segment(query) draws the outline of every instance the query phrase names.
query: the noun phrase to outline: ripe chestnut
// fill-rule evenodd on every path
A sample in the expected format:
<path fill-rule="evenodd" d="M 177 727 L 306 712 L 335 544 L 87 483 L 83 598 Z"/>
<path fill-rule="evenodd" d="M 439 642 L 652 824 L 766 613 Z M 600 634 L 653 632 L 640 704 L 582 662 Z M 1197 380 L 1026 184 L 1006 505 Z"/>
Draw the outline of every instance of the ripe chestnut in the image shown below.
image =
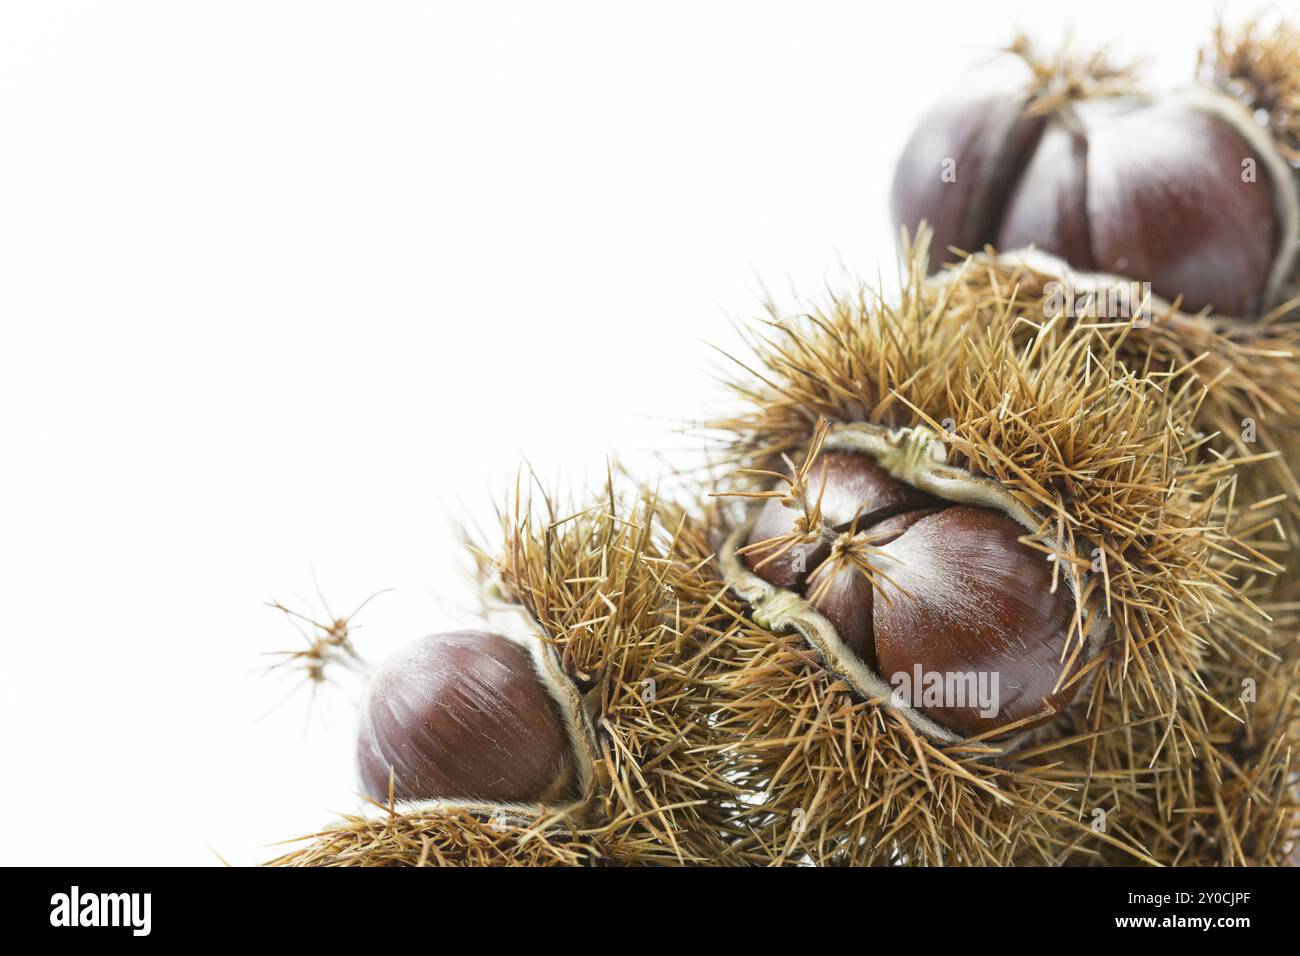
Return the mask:
<path fill-rule="evenodd" d="M 798 593 L 834 627 L 838 639 L 908 705 L 961 736 L 983 734 L 1012 723 L 1025 728 L 1047 720 L 1073 697 L 1074 686 L 1061 681 L 1074 613 L 1074 599 L 1065 587 L 1055 587 L 1048 556 L 1022 542 L 1025 527 L 999 510 L 939 499 L 894 477 L 864 452 L 827 451 L 824 467 L 815 464 L 805 473 L 825 476 L 812 499 L 833 505 L 809 514 L 783 503 L 783 524 L 773 521 L 771 499 L 748 534 L 747 561 L 758 544 L 770 550 L 775 530 L 797 528 L 797 537 L 819 541 L 818 562 L 802 574 L 789 574 L 788 563 L 750 562 L 751 571 L 772 585 Z"/>
<path fill-rule="evenodd" d="M 1295 267 L 1297 202 L 1294 176 L 1275 142 L 1238 102 L 1212 88 L 1197 87 L 1160 97 L 1149 96 L 1092 63 L 1094 75 L 1065 59 L 1053 64 L 1037 64 L 1022 45 L 1023 79 L 1018 85 L 1001 78 L 995 88 L 939 105 L 924 117 L 906 145 L 896 167 L 891 200 L 894 221 L 915 234 L 924 220 L 934 229 L 932 269 L 941 266 L 948 246 L 975 253 L 988 243 L 1006 251 L 1031 245 L 1064 259 L 1077 271 L 1111 273 L 1150 283 L 1153 293 L 1171 301 L 1181 295 L 1184 309 L 1193 312 L 1209 307 L 1226 316 L 1253 317 L 1279 302 Z"/>
<path fill-rule="evenodd" d="M 877 595 L 873 605 L 874 640 L 879 671 L 887 677 L 897 674 L 996 674 L 997 713 L 983 713 L 969 694 L 966 707 L 946 703 L 926 710 L 938 721 L 970 736 L 1037 715 L 1048 705 L 1055 712 L 1073 696 L 1073 688 L 1057 693 L 1073 608 L 1063 588 L 1053 591 L 1050 566 L 1043 554 L 1019 542 L 1024 530 L 1007 516 L 986 508 L 956 506 L 922 517 L 896 539 L 881 549 Z"/>
<path fill-rule="evenodd" d="M 484 803 L 539 803 L 564 796 L 573 783 L 573 759 L 562 713 L 523 646 L 500 635 L 478 631 L 458 631 L 434 635 L 411 643 L 385 662 L 374 676 L 362 707 L 358 744 L 358 761 L 363 792 L 376 801 L 388 801 L 391 775 L 393 797 L 399 800 L 453 799 Z"/>

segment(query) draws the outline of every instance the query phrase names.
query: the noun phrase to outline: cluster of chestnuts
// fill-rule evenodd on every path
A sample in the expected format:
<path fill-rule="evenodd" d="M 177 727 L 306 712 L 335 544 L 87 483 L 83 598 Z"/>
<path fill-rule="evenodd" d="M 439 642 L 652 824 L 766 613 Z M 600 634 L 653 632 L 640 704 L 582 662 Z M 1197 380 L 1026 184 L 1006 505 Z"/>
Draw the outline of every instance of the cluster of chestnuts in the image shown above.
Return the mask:
<path fill-rule="evenodd" d="M 1210 306 L 1218 314 L 1248 318 L 1276 305 L 1292 279 L 1297 255 L 1297 198 L 1293 171 L 1263 125 L 1231 96 L 1203 84 L 1158 97 L 1138 89 L 1124 74 L 1093 63 L 1052 69 L 1036 64 L 1023 43 L 1001 69 L 970 82 L 963 92 L 931 110 L 919 124 L 898 161 L 892 191 L 893 219 L 914 233 L 924 221 L 934 229 L 934 248 L 977 252 L 988 243 L 1005 252 L 1029 246 L 1060 257 L 1077 271 L 1110 273 L 1150 283 L 1155 294 L 1194 312 Z"/>
<path fill-rule="evenodd" d="M 740 608 L 733 616 L 753 621 L 764 637 L 796 629 L 818 654 L 813 676 L 843 678 L 856 707 L 882 703 L 939 747 L 958 742 L 973 759 L 1014 750 L 1020 732 L 1045 725 L 1073 701 L 1113 625 L 1085 585 L 1088 564 L 1042 540 L 1049 522 L 999 481 L 949 463 L 940 435 L 923 425 L 889 428 L 855 409 L 870 408 L 843 367 L 867 379 L 882 362 L 827 364 L 827 391 L 852 395 L 829 411 L 801 405 L 791 446 L 804 443 L 806 423 L 819 418 L 804 464 L 779 484 L 737 494 L 763 499 L 755 508 L 735 510 L 701 540 L 727 539 L 692 570 L 712 562 Z M 1100 61 L 1042 63 L 1018 40 L 998 75 L 939 105 L 921 120 L 898 161 L 891 193 L 894 221 L 912 234 L 931 229 L 932 272 L 944 266 L 943 250 L 1042 250 L 1082 273 L 1137 279 L 1186 312 L 1211 310 L 1230 321 L 1256 319 L 1293 293 L 1300 245 L 1300 207 L 1294 170 L 1267 126 L 1228 92 L 1206 84 L 1155 96 Z M 599 721 L 531 617 L 525 627 L 438 633 L 405 647 L 373 671 L 360 711 L 357 756 L 362 791 L 375 803 L 414 813 L 451 806 L 485 816 L 501 810 L 523 818 L 542 808 L 578 809 L 593 790 Z M 919 693 L 930 674 L 965 679 L 993 692 L 960 697 Z M 831 813 L 829 829 L 858 827 L 885 803 L 872 798 Z M 343 621 L 325 630 L 330 655 L 353 655 Z M 887 784 L 900 790 L 929 773 L 903 773 Z M 779 770 L 754 778 L 768 786 L 795 762 L 781 757 Z M 706 611 L 718 601 L 712 578 L 701 590 Z M 753 696 L 774 699 L 785 693 L 786 669 L 778 687 Z M 854 725 L 845 721 L 828 732 L 838 742 Z M 775 403 L 783 409 L 800 400 L 783 390 Z M 975 737 L 1008 746 L 969 747 Z M 921 797 L 945 799 L 931 783 Z M 837 772 L 847 761 L 824 759 Z"/>
<path fill-rule="evenodd" d="M 892 476 L 865 452 L 832 450 L 820 455 L 788 494 L 773 493 L 760 510 L 742 551 L 748 569 L 775 587 L 800 594 L 830 622 L 846 647 L 886 682 L 895 674 L 968 673 L 992 676 L 998 699 L 992 712 L 978 702 L 918 704 L 931 719 L 962 737 L 994 733 L 1007 724 L 1023 729 L 1046 721 L 1073 697 L 1074 685 L 1062 681 L 1075 600 L 1066 588 L 1054 586 L 1048 555 L 1023 542 L 1027 530 L 998 509 L 945 500 Z M 362 705 L 357 747 L 362 791 L 376 802 L 453 802 L 486 805 L 567 804 L 580 797 L 572 713 L 566 717 L 567 699 L 524 642 L 486 631 L 459 631 L 428 636 L 404 647 L 375 670 Z"/>
<path fill-rule="evenodd" d="M 896 675 L 970 673 L 993 677 L 998 692 L 995 712 L 983 711 L 973 700 L 956 707 L 949 701 L 922 708 L 933 720 L 965 736 L 990 733 L 1009 723 L 1021 728 L 1044 722 L 1073 696 L 1073 687 L 1060 687 L 1075 601 L 1063 588 L 1054 588 L 1046 554 L 1021 542 L 1025 529 L 997 510 L 945 501 L 901 482 L 862 452 L 827 451 L 796 484 L 799 493 L 770 496 L 755 519 L 742 552 L 749 569 L 775 587 L 795 591 L 834 626 L 840 640 L 872 670 L 888 681 Z"/>

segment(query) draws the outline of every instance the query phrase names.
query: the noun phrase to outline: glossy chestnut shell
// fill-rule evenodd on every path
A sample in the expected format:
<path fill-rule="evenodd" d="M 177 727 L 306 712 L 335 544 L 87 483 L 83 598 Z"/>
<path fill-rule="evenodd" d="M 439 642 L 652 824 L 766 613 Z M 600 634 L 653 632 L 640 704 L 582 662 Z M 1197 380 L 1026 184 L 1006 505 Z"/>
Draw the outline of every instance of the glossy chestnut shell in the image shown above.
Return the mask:
<path fill-rule="evenodd" d="M 478 631 L 457 631 L 425 637 L 406 646 L 382 665 L 372 681 L 362 709 L 358 740 L 358 759 L 362 789 L 372 800 L 387 802 L 391 771 L 394 797 L 400 800 L 443 799 L 476 802 L 531 803 L 554 798 L 565 790 L 572 762 L 565 725 L 559 707 L 537 673 L 528 650 L 501 635 Z"/>
<path fill-rule="evenodd" d="M 1283 232 L 1268 161 L 1235 124 L 1194 98 L 1123 98 L 1073 101 L 1045 115 L 1031 115 L 1029 95 L 1008 87 L 955 98 L 930 110 L 913 133 L 897 164 L 891 198 L 894 221 L 915 233 L 924 220 L 934 229 L 931 268 L 943 266 L 949 246 L 976 253 L 989 243 L 1004 251 L 1030 246 L 1058 256 L 1079 272 L 1104 272 L 1151 284 L 1151 291 L 1170 302 L 1181 295 L 1184 312 L 1212 307 L 1216 313 L 1248 318 L 1273 305 L 1266 299 Z"/>

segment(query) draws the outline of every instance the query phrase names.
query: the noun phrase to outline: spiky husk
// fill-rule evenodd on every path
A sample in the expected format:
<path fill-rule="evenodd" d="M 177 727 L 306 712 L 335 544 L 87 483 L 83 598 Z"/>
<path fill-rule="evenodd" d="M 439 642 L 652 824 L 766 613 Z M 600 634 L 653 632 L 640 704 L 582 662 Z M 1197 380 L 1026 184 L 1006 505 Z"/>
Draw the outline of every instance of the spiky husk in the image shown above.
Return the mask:
<path fill-rule="evenodd" d="M 1076 808 L 1078 777 L 1055 768 L 1051 754 L 1023 755 L 1014 763 L 995 760 L 999 747 L 980 742 L 942 745 L 922 736 L 894 711 L 855 696 L 844 682 L 831 678 L 816 655 L 797 634 L 775 634 L 751 621 L 743 604 L 728 593 L 714 565 L 694 563 L 712 553 L 705 520 L 682 544 L 689 548 L 681 567 L 698 567 L 680 590 L 696 594 L 704 624 L 724 635 L 731 654 L 719 663 L 720 709 L 717 726 L 733 740 L 727 752 L 734 779 L 744 782 L 749 798 L 733 805 L 739 850 L 747 860 L 774 865 L 1009 865 L 1017 863 L 1057 864 L 1082 843 L 1091 846 L 1089 825 Z M 1096 840 L 1141 854 L 1126 841 L 1102 834 Z"/>
<path fill-rule="evenodd" d="M 1177 361 L 1136 363 L 1108 329 L 1044 315 L 1038 302 L 1002 282 L 925 282 L 923 243 L 910 254 L 897 305 L 863 290 L 787 322 L 773 315 L 750 339 L 754 356 L 733 386 L 747 409 L 715 425 L 723 439 L 724 491 L 757 490 L 749 471 L 776 471 L 807 447 L 819 419 L 946 431 L 950 462 L 997 481 L 1045 519 L 1046 538 L 1060 542 L 1059 565 L 1095 554 L 1114 635 L 1091 665 L 1095 678 L 1085 694 L 1030 746 L 1014 752 L 980 739 L 947 746 L 926 740 L 877 702 L 857 699 L 830 676 L 797 636 L 774 634 L 755 624 L 706 558 L 717 540 L 697 535 L 684 562 L 709 579 L 694 585 L 734 654 L 721 664 L 718 726 L 734 736 L 734 772 L 752 792 L 738 812 L 746 855 L 776 862 L 969 864 L 1181 862 L 1176 837 L 1228 783 L 1206 775 L 1222 761 L 1223 720 L 1235 719 L 1210 673 L 1241 674 L 1295 643 L 1294 633 L 1269 620 L 1254 601 L 1278 565 L 1266 553 L 1277 537 L 1269 505 L 1237 500 L 1236 461 L 1198 426 L 1222 381 L 1207 383 Z M 1218 820 L 1235 835 L 1249 828 L 1239 793 Z M 1289 742 L 1278 730 L 1259 769 L 1270 781 Z M 736 519 L 723 505 L 704 517 L 703 526 L 725 526 Z M 1272 849 L 1252 850 L 1247 862 L 1273 860 Z"/>
<path fill-rule="evenodd" d="M 1256 19 L 1234 28 L 1218 23 L 1209 44 L 1198 55 L 1198 71 L 1204 81 L 1212 84 L 1243 103 L 1253 113 L 1261 112 L 1283 155 L 1293 164 L 1300 164 L 1300 29 L 1283 19 L 1262 20 Z"/>
<path fill-rule="evenodd" d="M 493 563 L 511 592 L 533 614 L 592 703 L 601 744 L 593 817 L 600 822 L 599 837 L 612 857 L 642 863 L 727 863 L 729 846 L 719 804 L 738 793 L 713 756 L 719 741 L 711 720 L 716 692 L 709 681 L 716 640 L 700 632 L 693 619 L 685 615 L 669 576 L 685 517 L 649 490 L 640 489 L 629 504 L 620 502 L 611 483 L 604 502 L 577 514 L 564 514 L 546 496 L 535 502 L 517 500 L 503 556 Z"/>
<path fill-rule="evenodd" d="M 567 817 L 544 814 L 528 824 L 502 823 L 464 811 L 403 814 L 394 809 L 379 816 L 348 815 L 317 832 L 290 842 L 299 845 L 268 863 L 272 866 L 443 866 L 573 866 L 596 865 L 606 859 L 597 842 L 577 831 Z"/>
<path fill-rule="evenodd" d="M 1215 436 L 1215 445 L 1205 447 L 1212 454 L 1231 453 L 1237 461 L 1239 499 L 1252 503 L 1257 515 L 1276 514 L 1277 533 L 1256 540 L 1261 551 L 1272 556 L 1271 570 L 1279 575 L 1279 586 L 1272 591 L 1278 600 L 1294 600 L 1300 590 L 1300 581 L 1290 557 L 1300 537 L 1300 393 L 1300 309 L 1293 301 L 1252 322 L 1218 321 L 1208 314 L 1189 315 L 1153 297 L 1137 323 L 1130 318 L 1099 318 L 1095 311 L 1066 319 L 1091 331 L 1099 349 L 1113 353 L 1124 365 L 1145 375 L 1179 372 L 1194 379 L 1204 392 L 1193 424 L 1200 433 Z M 1040 325 L 1058 306 L 1054 299 L 1063 280 L 1106 283 L 1106 277 L 1071 276 L 1067 266 L 1051 257 L 1021 252 L 1002 255 L 990 249 L 940 273 L 926 288 L 927 301 L 935 305 L 957 285 L 956 298 L 978 321 L 996 322 L 1015 301 L 1014 311 L 1024 318 L 1010 329 L 1018 345 L 1030 343 Z"/>
<path fill-rule="evenodd" d="M 744 605 L 729 594 L 712 558 L 710 521 L 692 521 L 679 535 L 672 587 L 695 612 L 697 631 L 724 637 L 716 654 L 717 729 L 730 742 L 720 751 L 732 780 L 745 784 L 746 799 L 730 803 L 738 860 L 773 865 L 1295 865 L 1300 818 L 1293 751 L 1297 742 L 1296 633 L 1293 620 L 1280 621 L 1242 648 L 1215 648 L 1200 667 L 1204 705 L 1141 717 L 1129 712 L 1125 695 L 1100 681 L 1038 741 L 1011 754 L 984 742 L 942 746 L 922 736 L 894 712 L 854 696 L 843 683 L 829 677 L 817 656 L 795 634 L 775 634 L 753 623 Z M 1241 702 L 1244 677 L 1256 680 L 1257 701 Z"/>
<path fill-rule="evenodd" d="M 1096 738 L 1095 750 L 1086 754 L 1095 769 L 1089 798 L 1115 808 L 1111 814 L 1152 858 L 1166 865 L 1207 866 L 1296 865 L 1300 823 L 1300 794 L 1297 790 L 1295 759 L 1300 732 L 1297 722 L 1295 631 L 1290 626 L 1273 630 L 1260 653 L 1228 660 L 1215 657 L 1202 668 L 1201 676 L 1213 706 Z M 1127 862 L 1105 848 L 1098 861 L 1110 864 Z M 1255 700 L 1243 701 L 1245 679 L 1255 681 Z M 1083 753 L 1069 755 L 1077 762 Z"/>
<path fill-rule="evenodd" d="M 599 746 L 593 786 L 580 805 L 567 813 L 543 812 L 533 821 L 502 821 L 460 811 L 402 813 L 396 806 L 377 816 L 348 818 L 306 839 L 309 845 L 278 858 L 277 863 L 538 865 L 619 864 L 715 864 L 735 861 L 725 807 L 739 789 L 722 775 L 712 721 L 711 649 L 691 620 L 684 619 L 668 579 L 681 518 L 645 489 L 616 494 L 613 479 L 603 501 L 587 508 L 563 508 L 543 492 L 532 496 L 518 489 L 504 517 L 505 545 L 498 553 L 475 547 L 479 579 L 499 578 L 506 596 L 525 607 L 588 702 Z"/>
<path fill-rule="evenodd" d="M 1266 314 L 1238 317 L 1183 313 L 1176 303 L 1156 302 L 1151 326 L 1091 319 L 1129 366 L 1141 370 L 1185 369 L 1210 390 L 1196 426 L 1206 433 L 1218 433 L 1240 458 L 1273 459 L 1242 472 L 1241 491 L 1254 502 L 1286 494 L 1279 508 L 1285 539 L 1272 544 L 1271 553 L 1286 556 L 1300 539 L 1300 446 L 1292 437 L 1300 428 L 1300 276 L 1294 250 L 1297 169 L 1300 165 L 1300 30 L 1282 18 L 1254 19 L 1234 29 L 1219 21 L 1210 44 L 1198 56 L 1198 79 L 1191 102 L 1233 126 L 1259 153 L 1270 176 L 1281 235 L 1266 296 Z M 1051 55 L 1042 54 L 1021 34 L 1006 49 L 1026 64 L 1032 76 L 1027 97 L 1029 115 L 1067 109 L 1072 101 L 1121 96 L 1149 97 L 1136 83 L 1137 65 L 1111 65 L 1102 51 L 1080 56 L 1067 44 Z M 1049 297 L 1043 286 L 1072 274 L 1068 264 L 1030 251 L 986 249 L 972 268 L 959 260 L 946 273 L 974 286 L 972 302 L 981 296 L 989 313 L 1002 309 L 1013 290 L 1023 302 L 1022 312 L 1043 305 Z M 1284 600 L 1300 599 L 1300 574 L 1285 576 L 1277 593 Z M 1089 280 L 1125 282 L 1121 277 L 1085 276 Z M 1017 330 L 1021 340 L 1033 335 L 1031 324 Z"/>

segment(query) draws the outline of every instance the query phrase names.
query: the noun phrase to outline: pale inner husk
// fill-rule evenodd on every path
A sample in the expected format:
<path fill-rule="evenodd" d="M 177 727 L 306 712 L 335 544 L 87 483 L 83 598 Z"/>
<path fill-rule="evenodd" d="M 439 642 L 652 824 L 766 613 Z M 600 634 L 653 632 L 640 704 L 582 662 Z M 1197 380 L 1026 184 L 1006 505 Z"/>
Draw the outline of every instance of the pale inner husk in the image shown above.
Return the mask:
<path fill-rule="evenodd" d="M 778 632 L 794 629 L 816 650 L 827 668 L 861 696 L 895 711 L 929 738 L 953 744 L 966 738 L 939 724 L 919 710 L 894 699 L 893 688 L 842 641 L 832 623 L 817 611 L 805 597 L 791 590 L 776 587 L 749 570 L 739 553 L 757 516 L 753 514 L 729 534 L 718 553 L 724 579 L 733 592 L 750 604 L 755 622 Z M 849 451 L 868 455 L 896 479 L 944 500 L 997 510 L 1009 516 L 1032 534 L 1037 534 L 1044 522 L 998 483 L 948 464 L 944 441 L 932 430 L 925 427 L 890 429 L 868 423 L 833 425 L 823 446 L 825 451 Z M 1103 613 L 1083 614 L 1090 623 L 1084 638 L 1086 654 L 1093 654 L 1109 630 L 1109 621 Z M 1086 575 L 1065 572 L 1062 576 L 1078 607 L 1087 580 Z M 1018 734 L 1004 743 L 1009 750 L 1030 737 L 1032 732 Z M 1060 543 L 1050 543 L 1055 553 L 1061 553 Z"/>

